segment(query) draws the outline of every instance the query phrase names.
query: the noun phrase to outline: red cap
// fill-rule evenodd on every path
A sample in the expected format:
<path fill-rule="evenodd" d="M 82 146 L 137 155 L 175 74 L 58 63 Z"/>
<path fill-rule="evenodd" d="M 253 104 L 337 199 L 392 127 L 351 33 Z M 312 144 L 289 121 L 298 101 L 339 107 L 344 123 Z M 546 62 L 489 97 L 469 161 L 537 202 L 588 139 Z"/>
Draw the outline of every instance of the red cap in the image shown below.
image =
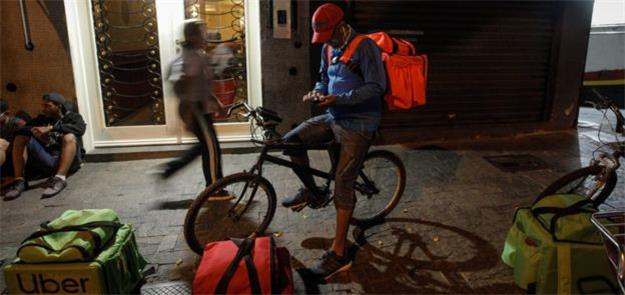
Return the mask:
<path fill-rule="evenodd" d="M 319 43 L 323 43 L 327 41 L 331 38 L 333 32 L 336 25 L 340 23 L 343 19 L 344 14 L 341 8 L 334 4 L 329 3 L 320 6 L 314 13 L 312 17 L 312 25 L 314 33 L 312 39 L 313 44 Z"/>

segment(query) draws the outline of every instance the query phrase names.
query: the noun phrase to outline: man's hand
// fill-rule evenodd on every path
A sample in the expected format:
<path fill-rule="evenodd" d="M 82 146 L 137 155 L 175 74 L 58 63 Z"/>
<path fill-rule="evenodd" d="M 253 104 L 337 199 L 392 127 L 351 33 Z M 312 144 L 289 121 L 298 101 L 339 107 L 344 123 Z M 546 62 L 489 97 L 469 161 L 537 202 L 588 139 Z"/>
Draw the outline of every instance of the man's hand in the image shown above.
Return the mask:
<path fill-rule="evenodd" d="M 315 101 L 319 98 L 317 97 L 321 97 L 322 95 L 321 93 L 315 90 L 311 91 L 303 96 L 302 101 L 304 102 Z"/>
<path fill-rule="evenodd" d="M 45 135 L 49 133 L 52 129 L 54 127 L 50 126 L 42 126 L 38 127 L 35 127 L 31 128 L 31 131 L 34 136 L 38 138 L 40 138 Z"/>
<path fill-rule="evenodd" d="M 323 96 L 319 97 L 319 101 L 318 106 L 321 107 L 327 107 L 334 104 L 336 100 L 336 96 L 334 95 L 326 95 L 328 96 Z"/>

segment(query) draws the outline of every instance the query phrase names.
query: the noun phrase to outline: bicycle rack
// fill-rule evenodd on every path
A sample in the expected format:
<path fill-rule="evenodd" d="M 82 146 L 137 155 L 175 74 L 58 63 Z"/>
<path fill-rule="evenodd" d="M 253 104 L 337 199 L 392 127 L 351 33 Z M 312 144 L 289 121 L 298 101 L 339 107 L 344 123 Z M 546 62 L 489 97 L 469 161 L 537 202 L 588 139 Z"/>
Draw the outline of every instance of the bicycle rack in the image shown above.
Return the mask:
<path fill-rule="evenodd" d="M 609 260 L 616 275 L 621 290 L 625 295 L 625 208 L 621 210 L 604 212 L 599 212 L 592 215 L 591 221 L 600 232 L 603 240 Z"/>

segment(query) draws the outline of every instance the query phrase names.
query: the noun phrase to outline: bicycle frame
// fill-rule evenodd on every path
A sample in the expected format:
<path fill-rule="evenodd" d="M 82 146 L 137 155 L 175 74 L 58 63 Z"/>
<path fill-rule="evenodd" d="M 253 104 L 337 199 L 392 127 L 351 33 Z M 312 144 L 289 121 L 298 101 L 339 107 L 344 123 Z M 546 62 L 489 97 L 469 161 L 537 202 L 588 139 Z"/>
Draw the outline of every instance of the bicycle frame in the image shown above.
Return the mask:
<path fill-rule="evenodd" d="M 314 145 L 279 143 L 268 143 L 261 141 L 253 140 L 253 142 L 264 145 L 257 162 L 249 172 L 254 173 L 256 170 L 258 175 L 262 176 L 262 167 L 265 161 L 267 161 L 282 166 L 287 167 L 299 172 L 309 173 L 313 175 L 327 180 L 328 185 L 334 178 L 335 169 L 336 165 L 336 161 L 332 161 L 332 166 L 330 172 L 326 172 L 310 167 L 300 165 L 292 161 L 287 160 L 267 154 L 273 150 L 280 150 L 278 151 L 290 150 L 303 149 L 307 151 L 310 150 L 327 150 L 329 153 L 334 143 L 329 143 Z"/>
<path fill-rule="evenodd" d="M 298 174 L 303 173 L 307 173 L 325 179 L 324 193 L 328 192 L 331 183 L 334 179 L 336 168 L 338 161 L 338 152 L 333 156 L 333 151 L 339 146 L 335 142 L 316 144 L 290 143 L 268 140 L 264 141 L 252 139 L 252 143 L 264 146 L 257 161 L 252 167 L 249 173 L 255 174 L 258 178 L 262 177 L 262 170 L 264 162 L 267 161 L 281 166 L 290 168 Z M 300 150 L 325 150 L 329 152 L 331 163 L 331 169 L 328 173 L 308 166 L 303 166 L 291 161 L 270 155 L 269 151 Z M 227 112 L 229 116 L 233 110 L 240 107 L 245 107 L 248 113 L 244 117 L 251 117 L 265 132 L 270 138 L 282 138 L 275 130 L 275 126 L 281 119 L 274 112 L 264 109 L 254 109 L 244 103 L 240 103 L 231 107 Z M 360 170 L 359 174 L 364 184 L 354 183 L 356 189 L 368 195 L 379 193 L 379 189 L 376 188 L 374 183 Z M 248 188 L 246 183 L 241 194 L 229 211 L 228 216 L 238 219 L 234 214 L 233 209 L 240 203 Z M 253 188 L 251 199 L 242 210 L 241 215 L 246 211 L 254 197 L 257 189 L 256 183 L 252 184 Z M 322 203 L 311 206 L 313 208 L 319 208 L 327 206 L 334 198 L 331 196 Z M 306 188 L 312 192 L 317 191 L 317 188 L 309 187 L 309 185 L 300 179 Z M 266 121 L 261 114 L 267 116 L 275 122 Z"/>
<path fill-rule="evenodd" d="M 327 150 L 330 154 L 336 143 L 327 143 L 312 145 L 293 143 L 273 143 L 256 140 L 252 140 L 254 143 L 264 145 L 256 163 L 252 167 L 249 173 L 255 174 L 258 178 L 262 177 L 263 165 L 266 161 L 280 166 L 287 167 L 299 172 L 308 173 L 326 180 L 324 187 L 324 193 L 328 193 L 327 192 L 331 183 L 334 179 L 337 161 L 337 157 L 330 157 L 332 166 L 330 172 L 322 171 L 318 169 L 300 165 L 294 162 L 270 155 L 269 152 L 273 150 L 279 150 L 279 151 L 300 149 L 311 150 Z M 364 172 L 360 171 L 359 174 L 362 180 L 362 184 L 357 182 L 354 184 L 354 188 L 367 195 L 378 194 L 379 190 L 372 181 L 368 178 Z M 237 220 L 241 217 L 234 215 L 233 209 L 240 203 L 248 188 L 248 184 L 246 184 L 237 200 L 228 212 L 229 216 Z M 243 215 L 253 200 L 257 189 L 256 183 L 252 183 L 252 191 L 250 199 L 239 215 Z M 332 195 L 319 204 L 310 204 L 313 209 L 324 207 L 328 205 L 333 199 Z M 314 192 L 318 188 L 312 188 L 300 179 L 306 188 Z"/>

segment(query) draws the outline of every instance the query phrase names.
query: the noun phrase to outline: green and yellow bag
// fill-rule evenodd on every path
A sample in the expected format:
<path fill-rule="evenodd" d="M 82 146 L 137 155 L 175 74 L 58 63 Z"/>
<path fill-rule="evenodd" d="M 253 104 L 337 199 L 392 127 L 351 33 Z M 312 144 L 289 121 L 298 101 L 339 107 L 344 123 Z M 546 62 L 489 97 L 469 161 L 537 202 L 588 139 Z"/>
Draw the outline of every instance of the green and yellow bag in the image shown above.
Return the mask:
<path fill-rule="evenodd" d="M 575 195 L 554 195 L 543 198 L 530 207 L 520 208 L 516 210 L 513 224 L 507 235 L 501 258 L 505 264 L 513 268 L 515 284 L 531 293 L 545 294 L 568 294 L 617 292 L 616 284 L 599 234 L 591 223 L 590 218 L 593 213 L 597 211 L 589 200 L 583 196 Z"/>
<path fill-rule="evenodd" d="M 89 209 L 80 211 L 68 210 L 58 218 L 42 225 L 42 229 L 27 238 L 18 250 L 16 260 L 4 268 L 5 279 L 10 294 L 41 294 L 45 293 L 74 294 L 125 294 L 132 293 L 143 279 L 143 270 L 147 261 L 139 254 L 131 224 L 121 224 L 116 213 L 108 209 Z"/>

